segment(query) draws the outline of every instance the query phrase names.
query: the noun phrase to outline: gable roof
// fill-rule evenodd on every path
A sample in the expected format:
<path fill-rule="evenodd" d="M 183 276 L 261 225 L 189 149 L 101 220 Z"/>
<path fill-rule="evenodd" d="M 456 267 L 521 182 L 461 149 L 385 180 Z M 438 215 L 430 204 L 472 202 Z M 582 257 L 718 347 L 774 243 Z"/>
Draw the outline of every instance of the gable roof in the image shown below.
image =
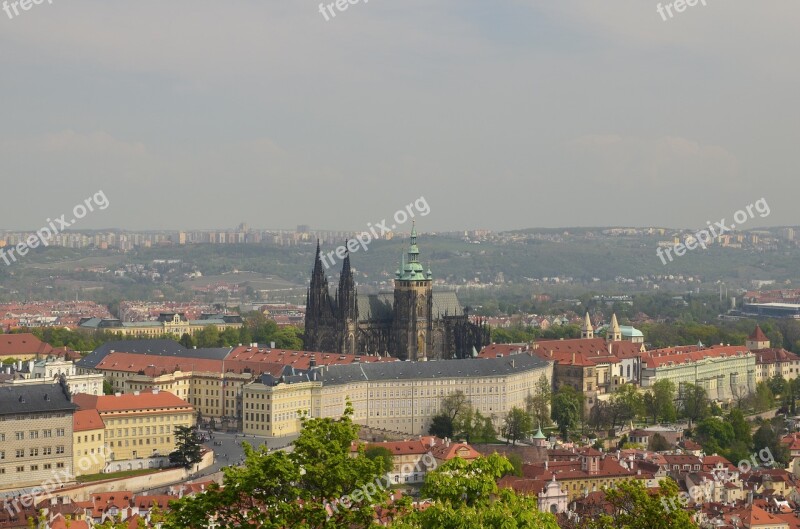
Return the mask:
<path fill-rule="evenodd" d="M 76 394 L 72 400 L 82 409 L 94 409 L 99 412 L 130 411 L 141 411 L 155 409 L 183 408 L 192 409 L 192 405 L 167 391 L 159 391 L 155 393 L 151 391 L 144 391 L 137 393 L 98 396 L 86 394 Z"/>

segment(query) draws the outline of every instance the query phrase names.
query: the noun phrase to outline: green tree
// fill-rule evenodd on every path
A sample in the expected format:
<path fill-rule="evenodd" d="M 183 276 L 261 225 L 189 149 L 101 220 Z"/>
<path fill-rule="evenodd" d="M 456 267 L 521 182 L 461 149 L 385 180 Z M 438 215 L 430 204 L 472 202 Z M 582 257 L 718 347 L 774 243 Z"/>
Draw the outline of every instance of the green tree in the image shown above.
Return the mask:
<path fill-rule="evenodd" d="M 524 439 L 532 433 L 532 426 L 531 417 L 522 409 L 515 406 L 507 413 L 501 430 L 501 434 L 506 438 L 506 442 L 511 441 L 514 446 L 518 440 Z"/>
<path fill-rule="evenodd" d="M 658 433 L 656 433 L 650 438 L 647 449 L 654 452 L 670 450 L 672 448 L 668 441 L 667 441 L 665 437 Z"/>
<path fill-rule="evenodd" d="M 408 512 L 389 527 L 397 529 L 559 529 L 553 514 L 538 512 L 536 498 L 518 495 L 511 489 L 499 489 L 497 483 L 498 478 L 513 471 L 512 463 L 501 456 L 494 454 L 487 457 L 482 457 L 469 462 L 459 458 L 454 458 L 428 474 L 420 493 L 422 497 L 432 499 L 433 503 L 425 509 Z"/>
<path fill-rule="evenodd" d="M 491 418 L 483 416 L 480 411 L 470 406 L 460 411 L 452 422 L 453 438 L 462 438 L 468 443 L 479 443 L 490 442 L 494 440 L 496 436 L 496 432 L 491 420 Z"/>
<path fill-rule="evenodd" d="M 611 406 L 617 409 L 616 415 L 620 421 L 624 422 L 632 420 L 643 411 L 643 406 L 642 397 L 638 392 L 636 388 L 633 384 L 624 384 L 615 391 L 611 398 Z M 612 423 L 612 427 L 616 426 L 615 419 Z"/>
<path fill-rule="evenodd" d="M 432 418 L 428 431 L 429 434 L 442 438 L 452 438 L 454 433 L 453 421 L 448 415 L 439 413 Z"/>
<path fill-rule="evenodd" d="M 754 399 L 754 408 L 759 412 L 771 409 L 775 406 L 775 397 L 770 387 L 770 385 L 762 381 L 757 384 Z"/>
<path fill-rule="evenodd" d="M 568 385 L 563 385 L 553 395 L 553 400 L 551 408 L 551 417 L 557 423 L 563 439 L 567 441 L 569 430 L 575 427 L 583 417 L 583 395 L 579 394 L 575 389 Z"/>
<path fill-rule="evenodd" d="M 709 412 L 709 401 L 705 390 L 702 386 L 686 383 L 681 386 L 679 397 L 681 415 L 693 422 L 695 422 L 707 416 Z"/>
<path fill-rule="evenodd" d="M 551 425 L 550 407 L 552 399 L 552 385 L 549 379 L 544 375 L 541 375 L 534 388 L 534 393 L 527 396 L 525 401 L 526 411 L 531 417 L 536 427 L 547 427 Z"/>
<path fill-rule="evenodd" d="M 769 379 L 767 383 L 769 388 L 775 396 L 783 396 L 787 392 L 788 386 L 788 382 L 784 379 L 780 373 L 776 373 L 773 377 Z"/>
<path fill-rule="evenodd" d="M 657 494 L 651 493 L 642 481 L 636 480 L 619 482 L 612 488 L 604 488 L 605 498 L 611 509 L 610 514 L 604 510 L 591 517 L 587 517 L 586 529 L 695 529 L 696 527 L 688 512 L 681 508 L 678 498 L 679 488 L 672 479 L 663 479 Z"/>
<path fill-rule="evenodd" d="M 170 463 L 181 466 L 189 470 L 194 464 L 199 463 L 202 459 L 202 452 L 200 443 L 193 428 L 185 426 L 177 426 L 174 431 L 176 446 L 176 450 L 169 455 Z"/>
<path fill-rule="evenodd" d="M 781 443 L 780 435 L 770 424 L 764 424 L 758 428 L 753 436 L 753 444 L 755 451 L 759 453 L 761 459 L 762 450 L 768 450 L 775 462 L 784 467 L 788 464 L 791 459 L 789 451 L 787 447 Z"/>
<path fill-rule="evenodd" d="M 112 383 L 105 379 L 103 381 L 103 394 L 106 395 L 113 395 L 115 392 Z"/>
<path fill-rule="evenodd" d="M 191 349 L 197 345 L 197 344 L 193 337 L 187 333 L 185 333 L 180 337 L 179 343 L 188 349 Z"/>
<path fill-rule="evenodd" d="M 697 425 L 694 436 L 696 441 L 701 445 L 707 454 L 724 454 L 726 449 L 734 442 L 734 431 L 730 422 L 724 421 L 716 417 L 710 417 L 700 421 Z"/>
<path fill-rule="evenodd" d="M 222 341 L 219 330 L 215 325 L 208 325 L 196 332 L 194 336 L 198 347 L 205 348 L 213 348 L 222 346 Z"/>
<path fill-rule="evenodd" d="M 379 474 L 384 474 L 391 471 L 393 468 L 393 455 L 391 451 L 383 446 L 377 445 L 370 445 L 365 449 L 364 454 L 367 458 L 380 462 L 380 468 L 378 471 Z"/>
<path fill-rule="evenodd" d="M 351 453 L 351 444 L 357 440 L 358 426 L 352 422 L 353 409 L 348 401 L 343 418 L 302 419 L 303 427 L 291 453 L 280 451 L 268 452 L 265 446 L 255 450 L 245 442 L 245 464 L 241 467 L 229 467 L 224 470 L 223 487 L 211 485 L 204 494 L 183 498 L 173 503 L 166 529 L 181 529 L 189 527 L 204 527 L 210 513 L 216 513 L 218 523 L 225 528 L 252 528 L 281 529 L 291 527 L 307 529 L 363 529 L 376 527 L 375 513 L 379 509 L 389 520 L 407 506 L 407 501 L 401 500 L 387 506 L 387 486 L 381 475 L 384 463 L 380 458 L 371 459 L 365 455 L 364 447 L 360 446 L 354 457 Z"/>

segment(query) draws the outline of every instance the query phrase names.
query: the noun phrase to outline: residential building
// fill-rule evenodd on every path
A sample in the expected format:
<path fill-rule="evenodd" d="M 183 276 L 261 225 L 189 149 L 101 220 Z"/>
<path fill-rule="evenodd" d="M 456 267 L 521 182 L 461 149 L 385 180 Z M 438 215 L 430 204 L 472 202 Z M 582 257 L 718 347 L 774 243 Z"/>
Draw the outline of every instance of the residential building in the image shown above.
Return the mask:
<path fill-rule="evenodd" d="M 66 386 L 62 384 L 42 383 L 43 384 L 15 386 L 5 385 L 0 388 L 0 489 L 20 489 L 41 485 L 44 481 L 53 479 L 54 475 L 67 476 L 66 481 L 71 481 L 73 473 L 73 415 L 77 406 L 71 402 Z"/>
<path fill-rule="evenodd" d="M 106 456 L 106 471 L 127 470 L 160 466 L 164 464 L 167 456 L 177 447 L 174 432 L 177 426 L 193 427 L 195 423 L 195 409 L 187 402 L 168 392 L 163 392 L 156 389 L 150 391 L 98 396 L 82 394 L 75 395 L 73 400 L 83 410 L 96 410 L 105 426 L 103 452 Z"/>
<path fill-rule="evenodd" d="M 104 447 L 105 424 L 96 409 L 88 409 L 86 410 L 77 410 L 73 417 L 73 467 L 76 476 L 101 473 L 105 468 L 106 463 Z"/>
<path fill-rule="evenodd" d="M 756 357 L 756 376 L 757 382 L 766 381 L 777 375 L 787 380 L 792 380 L 800 376 L 800 356 L 781 348 L 771 348 L 771 343 L 758 324 L 746 341 L 746 346 Z"/>

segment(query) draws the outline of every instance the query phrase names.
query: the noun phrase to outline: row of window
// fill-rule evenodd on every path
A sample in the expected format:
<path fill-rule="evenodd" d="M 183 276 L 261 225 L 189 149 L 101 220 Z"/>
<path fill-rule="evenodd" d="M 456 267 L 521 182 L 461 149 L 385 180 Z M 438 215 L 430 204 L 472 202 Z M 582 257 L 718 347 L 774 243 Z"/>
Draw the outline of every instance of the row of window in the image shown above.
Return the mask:
<path fill-rule="evenodd" d="M 26 439 L 38 439 L 40 436 L 40 430 L 30 430 L 27 434 L 23 431 L 19 431 L 15 432 L 15 437 L 18 442 Z M 53 437 L 53 429 L 41 430 L 41 438 L 49 438 Z M 65 428 L 59 428 L 55 430 L 55 437 L 61 437 L 65 436 Z M 5 433 L 0 434 L 0 443 L 5 441 Z"/>
<path fill-rule="evenodd" d="M 124 446 L 127 447 L 131 445 L 137 446 L 137 439 L 130 440 L 126 439 L 125 441 L 120 440 L 116 442 L 116 447 L 122 447 L 124 441 Z M 138 446 L 154 444 L 158 444 L 158 438 L 152 438 L 152 444 L 151 441 L 151 437 L 146 439 L 138 439 Z M 167 436 L 168 437 L 161 437 L 161 444 L 167 444 L 171 443 L 171 437 Z M 115 446 L 114 441 L 110 441 L 108 445 L 112 448 Z"/>
<path fill-rule="evenodd" d="M 152 426 L 152 430 L 150 426 L 145 427 L 131 428 L 118 428 L 115 436 L 115 432 L 112 428 L 109 431 L 108 437 L 112 438 L 115 437 L 127 437 L 131 435 L 149 435 L 157 433 L 163 434 L 166 433 L 171 433 L 168 424 L 167 426 L 161 425 L 160 427 Z M 124 435 L 122 434 L 124 429 Z"/>
<path fill-rule="evenodd" d="M 28 457 L 38 457 L 39 455 L 48 456 L 53 454 L 53 447 L 48 446 L 46 447 L 37 447 L 28 449 Z M 26 448 L 15 449 L 15 458 L 24 458 L 26 453 Z M 59 445 L 55 447 L 55 454 L 65 454 L 65 445 Z M 3 449 L 0 453 L 0 460 L 6 460 L 6 453 Z"/>
<path fill-rule="evenodd" d="M 41 464 L 42 470 L 52 470 L 52 464 L 50 463 Z M 29 471 L 38 471 L 41 467 L 37 464 L 29 465 Z M 16 467 L 16 472 L 21 473 L 26 472 L 26 467 L 22 465 Z M 63 462 L 59 462 L 55 464 L 58 469 L 64 468 L 65 464 Z M 3 467 L 0 467 L 0 475 L 5 474 L 7 470 Z"/>

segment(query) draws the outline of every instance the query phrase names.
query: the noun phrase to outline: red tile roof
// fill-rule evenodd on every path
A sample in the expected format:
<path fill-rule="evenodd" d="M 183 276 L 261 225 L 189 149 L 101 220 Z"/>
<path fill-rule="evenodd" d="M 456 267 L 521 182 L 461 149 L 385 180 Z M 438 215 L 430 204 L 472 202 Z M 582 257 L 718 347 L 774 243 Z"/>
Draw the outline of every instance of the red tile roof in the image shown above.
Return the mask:
<path fill-rule="evenodd" d="M 98 396 L 86 394 L 78 394 L 73 397 L 73 402 L 83 409 L 94 409 L 99 412 L 132 411 L 138 411 L 152 409 L 186 408 L 192 410 L 192 405 L 169 392 L 161 391 L 154 393 L 150 391 L 141 391 L 138 395 L 134 393 L 115 395 L 108 395 Z"/>
<path fill-rule="evenodd" d="M 396 358 L 383 358 L 378 356 L 358 355 L 326 353 L 277 349 L 261 349 L 249 346 L 240 346 L 231 350 L 225 358 L 226 369 L 229 361 L 244 361 L 256 363 L 271 363 L 281 365 L 291 366 L 297 369 L 309 369 L 312 358 L 317 365 L 338 365 L 356 363 L 366 363 L 386 361 L 396 361 Z"/>
<path fill-rule="evenodd" d="M 77 410 L 73 416 L 73 430 L 74 432 L 104 429 L 104 424 L 97 410 L 95 409 L 86 409 L 84 410 Z"/>
<path fill-rule="evenodd" d="M 30 333 L 21 333 L 19 334 L 4 334 L 0 335 L 0 357 L 12 357 L 16 355 L 45 355 L 50 354 L 55 350 L 52 346 L 40 340 L 34 335 Z"/>
<path fill-rule="evenodd" d="M 762 330 L 758 324 L 757 324 L 752 334 L 747 339 L 751 341 L 756 341 L 760 342 L 769 340 Z"/>
<path fill-rule="evenodd" d="M 722 358 L 740 356 L 750 354 L 750 352 L 745 346 L 724 346 L 718 345 L 707 348 L 701 348 L 698 346 L 692 346 L 680 347 L 648 351 L 642 355 L 643 365 L 648 368 L 653 368 L 660 367 L 672 364 L 676 365 L 692 363 L 711 358 Z"/>

